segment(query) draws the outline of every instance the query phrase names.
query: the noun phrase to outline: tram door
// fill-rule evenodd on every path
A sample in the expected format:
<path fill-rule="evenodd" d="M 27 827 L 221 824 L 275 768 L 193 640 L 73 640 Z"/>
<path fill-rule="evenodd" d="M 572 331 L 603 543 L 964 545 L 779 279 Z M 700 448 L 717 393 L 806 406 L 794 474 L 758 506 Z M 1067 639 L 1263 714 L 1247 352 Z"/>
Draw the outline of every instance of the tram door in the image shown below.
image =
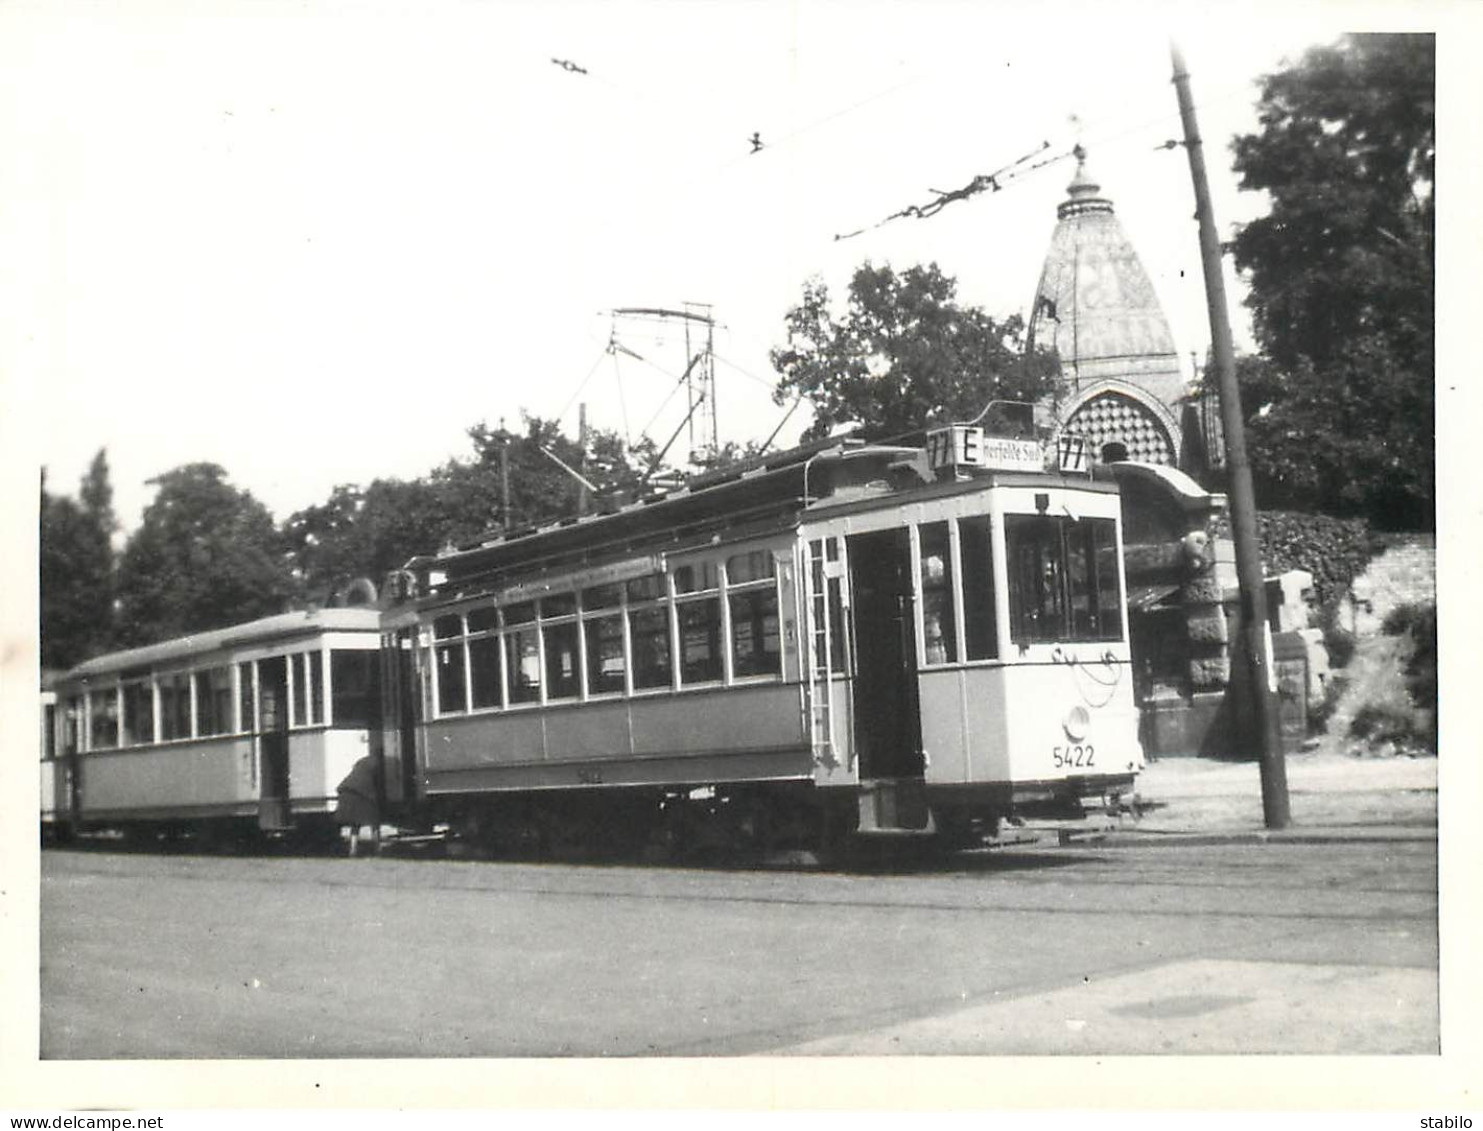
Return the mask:
<path fill-rule="evenodd" d="M 258 742 L 260 770 L 259 824 L 262 829 L 287 829 L 290 823 L 289 788 L 289 738 L 287 658 L 279 656 L 258 661 L 259 699 L 259 719 Z"/>
<path fill-rule="evenodd" d="M 916 668 L 915 617 L 909 534 L 905 528 L 852 536 L 847 540 L 854 613 L 855 675 L 853 696 L 854 738 L 862 779 L 921 778 L 924 774 Z"/>

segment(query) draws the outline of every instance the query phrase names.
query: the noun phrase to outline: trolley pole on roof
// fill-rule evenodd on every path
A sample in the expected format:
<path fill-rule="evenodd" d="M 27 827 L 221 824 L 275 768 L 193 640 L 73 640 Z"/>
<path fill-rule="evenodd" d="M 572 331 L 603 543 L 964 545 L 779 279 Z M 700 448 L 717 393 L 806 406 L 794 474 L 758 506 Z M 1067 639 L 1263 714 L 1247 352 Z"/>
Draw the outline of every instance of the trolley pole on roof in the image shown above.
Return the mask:
<path fill-rule="evenodd" d="M 501 532 L 508 534 L 511 528 L 510 515 L 509 445 L 509 435 L 505 430 L 502 418 L 500 424 L 501 443 L 499 451 L 500 484 L 501 492 Z"/>
<path fill-rule="evenodd" d="M 579 405 L 579 438 L 580 454 L 579 471 L 584 478 L 587 473 L 588 439 L 587 406 L 585 401 Z M 589 493 L 585 477 L 578 488 L 577 514 L 581 516 L 586 514 L 589 506 Z"/>
<path fill-rule="evenodd" d="M 1222 253 L 1213 214 L 1205 165 L 1184 59 L 1178 45 L 1170 40 L 1173 73 L 1196 201 L 1203 269 L 1228 468 L 1232 520 L 1240 598 L 1241 651 L 1253 707 L 1251 728 L 1258 744 L 1264 817 L 1267 828 L 1280 829 L 1290 825 L 1289 798 L 1276 702 L 1270 681 L 1265 588 L 1259 552 L 1254 495 L 1244 436 L 1244 428 L 1222 270 Z"/>

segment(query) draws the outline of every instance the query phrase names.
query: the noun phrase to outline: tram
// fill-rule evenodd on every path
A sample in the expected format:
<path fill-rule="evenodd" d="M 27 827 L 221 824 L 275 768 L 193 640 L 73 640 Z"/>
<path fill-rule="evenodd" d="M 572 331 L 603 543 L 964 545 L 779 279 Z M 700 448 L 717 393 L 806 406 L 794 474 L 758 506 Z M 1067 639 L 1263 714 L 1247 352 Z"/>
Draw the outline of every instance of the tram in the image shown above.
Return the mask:
<path fill-rule="evenodd" d="M 318 829 L 334 835 L 338 786 L 358 764 L 380 764 L 379 613 L 371 607 L 288 613 L 89 660 L 57 679 L 49 693 L 43 749 L 43 827 L 55 832 L 108 828 L 166 833 L 234 827 L 247 834 Z"/>
<path fill-rule="evenodd" d="M 1131 679 L 1118 496 L 1114 483 L 1044 471 L 1040 447 L 955 426 L 923 448 L 830 441 L 708 476 L 611 512 L 487 539 L 413 560 L 382 620 L 385 754 L 406 812 L 448 826 L 461 838 L 507 843 L 567 836 L 588 840 L 651 835 L 655 819 L 665 837 L 713 836 L 778 841 L 919 835 L 972 844 L 1019 815 L 1077 816 L 1089 802 L 1128 790 L 1143 765 Z"/>

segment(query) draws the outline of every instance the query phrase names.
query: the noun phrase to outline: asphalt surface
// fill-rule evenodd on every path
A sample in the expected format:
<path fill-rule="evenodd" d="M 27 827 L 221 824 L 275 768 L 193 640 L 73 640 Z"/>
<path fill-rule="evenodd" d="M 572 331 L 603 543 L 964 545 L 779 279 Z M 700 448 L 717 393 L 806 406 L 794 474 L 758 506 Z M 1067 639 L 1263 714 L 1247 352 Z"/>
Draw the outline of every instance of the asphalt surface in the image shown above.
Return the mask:
<path fill-rule="evenodd" d="M 1437 852 L 1433 836 L 1400 839 L 1295 843 L 1170 843 L 1153 836 L 1129 842 L 979 853 L 931 868 L 869 874 L 515 864 L 443 860 L 244 858 L 47 851 L 41 862 L 41 1051 L 43 1058 L 855 1055 L 869 1053 L 1436 1053 L 1438 1046 Z"/>

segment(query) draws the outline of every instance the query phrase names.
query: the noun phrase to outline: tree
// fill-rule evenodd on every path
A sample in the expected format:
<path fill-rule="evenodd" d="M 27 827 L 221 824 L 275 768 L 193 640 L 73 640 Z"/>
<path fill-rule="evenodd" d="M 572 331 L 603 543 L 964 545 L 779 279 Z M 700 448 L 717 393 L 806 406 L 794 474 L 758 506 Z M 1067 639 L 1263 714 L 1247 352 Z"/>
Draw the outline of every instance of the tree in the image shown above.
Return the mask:
<path fill-rule="evenodd" d="M 816 417 L 805 437 L 820 438 L 842 423 L 860 421 L 867 435 L 879 438 L 910 433 L 934 421 L 972 419 L 993 399 L 1033 401 L 1049 392 L 1056 364 L 1052 354 L 1024 355 L 1024 321 L 1016 314 L 998 323 L 981 309 L 956 302 L 956 282 L 934 265 L 911 267 L 898 275 L 890 266 L 876 267 L 867 262 L 854 273 L 843 319 L 833 316 L 827 287 L 818 279 L 805 284 L 803 301 L 786 314 L 787 345 L 770 351 L 772 364 L 782 378 L 773 397 L 780 404 L 799 393 L 811 402 Z"/>
<path fill-rule="evenodd" d="M 110 539 L 117 525 L 112 506 L 112 490 L 105 450 L 99 450 L 81 482 L 78 501 L 48 493 L 43 469 L 40 502 L 40 636 L 42 668 L 63 670 L 107 650 L 112 641 L 114 556 Z"/>
<path fill-rule="evenodd" d="M 294 513 L 283 523 L 282 535 L 297 578 L 307 600 L 327 605 L 355 579 L 366 577 L 379 586 L 387 573 L 404 565 L 414 555 L 436 549 L 446 541 L 442 499 L 437 486 L 428 480 L 377 479 L 364 489 L 354 484 L 336 486 L 327 501 Z"/>
<path fill-rule="evenodd" d="M 266 507 L 246 491 L 229 484 L 224 468 L 212 463 L 190 463 L 148 481 L 159 488 L 121 557 L 118 576 L 119 642 L 132 646 L 243 622 L 285 610 L 297 594 L 282 540 Z"/>
<path fill-rule="evenodd" d="M 1259 108 L 1260 131 L 1234 140 L 1235 166 L 1243 189 L 1265 191 L 1271 199 L 1270 213 L 1242 227 L 1232 246 L 1236 264 L 1247 275 L 1256 334 L 1270 367 L 1248 367 L 1243 406 L 1252 416 L 1249 440 L 1254 477 L 1280 496 L 1263 502 L 1367 515 L 1382 527 L 1425 527 L 1434 522 L 1434 302 L 1435 44 L 1433 35 L 1349 35 L 1332 46 L 1310 49 L 1297 64 L 1264 78 Z"/>
<path fill-rule="evenodd" d="M 526 415 L 523 434 L 477 424 L 467 430 L 473 449 L 471 458 L 453 459 L 416 480 L 376 480 L 364 489 L 354 485 L 337 486 L 328 501 L 294 513 L 284 524 L 283 533 L 298 576 L 309 599 L 325 602 L 357 576 L 380 582 L 388 572 L 401 567 L 413 556 L 472 541 L 506 527 L 518 530 L 575 516 L 581 508 L 582 484 L 556 460 L 589 480 L 603 497 L 629 498 L 639 489 L 655 460 L 651 443 L 630 450 L 615 433 L 595 429 L 589 436 L 585 457 L 580 443 L 564 435 L 557 423 Z M 508 460 L 509 508 L 505 514 L 500 462 Z M 588 506 L 595 509 L 602 502 L 589 491 Z"/>

